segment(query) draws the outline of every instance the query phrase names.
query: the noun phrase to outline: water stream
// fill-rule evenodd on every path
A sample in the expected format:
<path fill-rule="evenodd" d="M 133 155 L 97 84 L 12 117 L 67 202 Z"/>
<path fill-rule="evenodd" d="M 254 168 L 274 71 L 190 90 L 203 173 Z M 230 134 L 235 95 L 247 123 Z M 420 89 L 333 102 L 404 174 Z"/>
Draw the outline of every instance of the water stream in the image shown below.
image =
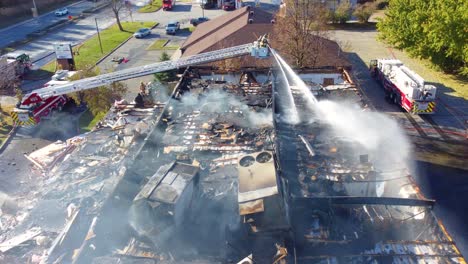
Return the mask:
<path fill-rule="evenodd" d="M 284 60 L 277 53 L 273 52 L 272 53 L 278 63 L 283 74 L 289 89 L 285 89 L 288 93 L 288 100 L 280 100 L 280 103 L 288 103 L 281 108 L 296 107 L 294 96 L 302 101 L 302 105 L 301 109 L 295 109 L 285 112 L 286 120 L 291 119 L 288 123 L 296 124 L 297 116 L 298 111 L 301 115 L 301 119 L 305 117 L 310 119 L 299 121 L 307 124 L 316 121 L 324 123 L 330 126 L 333 132 L 330 136 L 347 138 L 362 145 L 360 152 L 368 152 L 363 154 L 368 154 L 371 161 L 376 169 L 381 171 L 385 171 L 412 167 L 409 160 L 412 160 L 410 156 L 411 149 L 409 141 L 403 131 L 399 126 L 396 121 L 381 113 L 364 110 L 350 102 L 342 101 L 317 100 L 309 88 Z M 304 110 L 309 113 L 303 114 Z"/>

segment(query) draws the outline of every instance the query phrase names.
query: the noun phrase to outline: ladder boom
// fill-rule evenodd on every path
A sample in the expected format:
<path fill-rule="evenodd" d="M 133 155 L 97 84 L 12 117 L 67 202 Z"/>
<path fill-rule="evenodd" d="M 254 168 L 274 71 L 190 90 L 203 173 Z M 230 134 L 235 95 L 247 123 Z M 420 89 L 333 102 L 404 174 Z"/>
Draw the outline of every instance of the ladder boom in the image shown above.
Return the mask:
<path fill-rule="evenodd" d="M 47 87 L 35 90 L 24 96 L 23 103 L 33 94 L 40 97 L 43 100 L 49 97 L 63 95 L 69 93 L 87 90 L 116 82 L 166 71 L 198 64 L 206 63 L 228 58 L 249 54 L 254 44 L 245 44 L 238 46 L 232 47 L 190 56 L 173 61 L 167 61 L 136 67 L 92 77 L 75 81 L 61 85 Z"/>

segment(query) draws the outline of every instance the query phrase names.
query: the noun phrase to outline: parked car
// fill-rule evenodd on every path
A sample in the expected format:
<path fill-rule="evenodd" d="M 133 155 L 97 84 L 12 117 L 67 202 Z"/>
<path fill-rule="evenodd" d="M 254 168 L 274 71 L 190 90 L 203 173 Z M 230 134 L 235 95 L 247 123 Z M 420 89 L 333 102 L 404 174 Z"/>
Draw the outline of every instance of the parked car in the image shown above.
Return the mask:
<path fill-rule="evenodd" d="M 61 8 L 55 11 L 55 15 L 57 16 L 61 16 L 66 15 L 70 12 L 68 10 L 65 6 L 65 8 Z"/>
<path fill-rule="evenodd" d="M 148 28 L 141 28 L 132 35 L 136 38 L 142 38 L 151 34 L 151 30 Z"/>
<path fill-rule="evenodd" d="M 166 27 L 166 32 L 167 34 L 171 34 L 175 35 L 176 34 L 179 29 L 180 31 L 180 23 L 175 21 L 173 22 L 169 22 L 167 26 Z"/>
<path fill-rule="evenodd" d="M 197 26 L 197 25 L 207 21 L 210 19 L 206 17 L 200 17 L 198 18 L 194 18 L 190 20 L 190 24 L 194 25 L 192 26 Z"/>
<path fill-rule="evenodd" d="M 213 1 L 215 0 L 201 0 L 200 3 L 200 7 L 203 9 L 208 9 L 215 8 L 216 6 L 215 2 Z"/>
<path fill-rule="evenodd" d="M 235 2 L 233 1 L 229 2 L 224 2 L 223 6 L 223 10 L 228 11 L 234 10 L 235 8 Z"/>

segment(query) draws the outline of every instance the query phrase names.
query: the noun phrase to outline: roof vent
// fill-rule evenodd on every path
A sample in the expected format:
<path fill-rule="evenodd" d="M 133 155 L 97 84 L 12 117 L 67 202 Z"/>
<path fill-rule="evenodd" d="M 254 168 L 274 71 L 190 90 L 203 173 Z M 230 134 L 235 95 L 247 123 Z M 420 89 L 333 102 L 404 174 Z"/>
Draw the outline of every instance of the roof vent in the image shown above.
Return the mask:
<path fill-rule="evenodd" d="M 250 24 L 254 23 L 253 22 L 253 19 L 249 19 L 248 22 Z"/>

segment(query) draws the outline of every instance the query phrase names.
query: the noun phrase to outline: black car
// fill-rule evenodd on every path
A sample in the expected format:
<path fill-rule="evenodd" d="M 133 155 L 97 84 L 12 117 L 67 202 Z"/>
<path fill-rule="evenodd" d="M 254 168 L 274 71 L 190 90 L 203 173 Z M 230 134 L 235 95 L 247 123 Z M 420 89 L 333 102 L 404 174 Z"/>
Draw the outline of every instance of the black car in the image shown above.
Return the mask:
<path fill-rule="evenodd" d="M 228 11 L 235 10 L 236 6 L 235 7 L 235 2 L 233 1 L 228 1 L 230 2 L 225 2 L 223 5 L 223 10 Z"/>
<path fill-rule="evenodd" d="M 209 20 L 207 17 L 201 17 L 197 18 L 194 18 L 190 20 L 190 24 L 193 24 L 191 25 L 196 26 L 200 24 Z"/>

